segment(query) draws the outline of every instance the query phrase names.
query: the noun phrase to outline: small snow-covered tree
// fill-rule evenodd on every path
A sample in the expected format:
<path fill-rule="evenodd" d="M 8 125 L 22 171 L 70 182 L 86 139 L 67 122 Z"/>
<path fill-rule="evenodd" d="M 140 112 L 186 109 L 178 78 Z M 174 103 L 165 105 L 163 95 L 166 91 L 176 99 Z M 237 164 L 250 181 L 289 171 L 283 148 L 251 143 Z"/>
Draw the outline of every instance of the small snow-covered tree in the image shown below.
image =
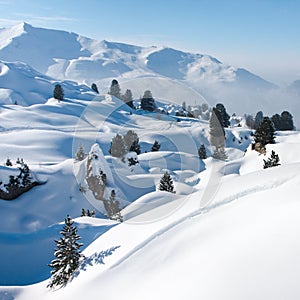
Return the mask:
<path fill-rule="evenodd" d="M 112 140 L 109 152 L 113 157 L 119 157 L 119 158 L 124 156 L 125 155 L 127 151 L 123 136 L 117 134 Z"/>
<path fill-rule="evenodd" d="M 198 154 L 200 159 L 206 159 L 207 157 L 206 149 L 204 144 L 201 144 L 200 149 L 199 147 Z"/>
<path fill-rule="evenodd" d="M 264 169 L 272 167 L 278 166 L 280 165 L 279 161 L 280 161 L 278 154 L 274 153 L 276 152 L 272 150 L 271 155 L 272 156 L 267 159 L 269 160 L 264 160 L 264 165 L 263 167 Z"/>
<path fill-rule="evenodd" d="M 128 130 L 126 134 L 124 136 L 124 141 L 126 148 L 127 151 L 130 152 L 135 152 L 139 155 L 141 152 L 139 143 L 139 139 L 136 133 L 132 130 Z"/>
<path fill-rule="evenodd" d="M 154 152 L 159 151 L 159 150 L 161 146 L 157 140 L 155 140 L 154 144 L 152 146 L 151 151 Z"/>
<path fill-rule="evenodd" d="M 119 201 L 116 198 L 116 194 L 115 190 L 112 190 L 109 199 L 103 201 L 106 212 L 109 219 L 118 221 L 123 222 L 123 218 L 121 214 L 119 205 L 120 205 Z"/>
<path fill-rule="evenodd" d="M 53 97 L 59 101 L 62 101 L 64 98 L 64 92 L 62 86 L 60 84 L 56 84 L 54 89 L 53 96 Z"/>
<path fill-rule="evenodd" d="M 222 147 L 217 149 L 213 152 L 212 157 L 219 160 L 226 160 L 228 157 L 226 153 L 224 148 Z"/>
<path fill-rule="evenodd" d="M 76 152 L 75 156 L 75 160 L 77 161 L 81 161 L 85 159 L 86 155 L 83 147 L 81 143 L 80 145 L 77 152 Z"/>
<path fill-rule="evenodd" d="M 174 188 L 173 180 L 168 172 L 165 172 L 160 181 L 160 183 L 158 189 L 162 191 L 166 191 L 168 192 L 175 193 Z"/>
<path fill-rule="evenodd" d="M 104 191 L 106 186 L 107 180 L 106 174 L 100 169 L 96 169 L 93 165 L 93 160 L 97 160 L 98 158 L 95 153 L 90 152 L 87 159 L 86 174 L 86 178 L 85 178 L 88 185 L 89 190 L 92 192 L 94 197 L 98 200 L 102 200 L 103 199 Z"/>
<path fill-rule="evenodd" d="M 122 96 L 122 99 L 126 104 L 132 108 L 134 108 L 133 101 L 133 97 L 132 93 L 130 89 L 128 89 L 124 92 L 126 93 Z"/>
<path fill-rule="evenodd" d="M 82 247 L 82 244 L 78 242 L 81 237 L 77 233 L 77 227 L 73 225 L 75 224 L 68 214 L 65 220 L 65 225 L 60 233 L 62 236 L 59 240 L 55 240 L 56 247 L 54 254 L 56 258 L 49 265 L 52 269 L 50 282 L 48 285 L 49 288 L 64 286 L 71 280 L 75 272 L 78 268 L 80 264 L 80 261 L 83 256 L 80 251 L 80 247 Z"/>
<path fill-rule="evenodd" d="M 108 93 L 109 94 L 116 97 L 120 99 L 122 98 L 121 93 L 121 89 L 119 83 L 116 79 L 113 79 L 111 84 L 110 89 Z"/>

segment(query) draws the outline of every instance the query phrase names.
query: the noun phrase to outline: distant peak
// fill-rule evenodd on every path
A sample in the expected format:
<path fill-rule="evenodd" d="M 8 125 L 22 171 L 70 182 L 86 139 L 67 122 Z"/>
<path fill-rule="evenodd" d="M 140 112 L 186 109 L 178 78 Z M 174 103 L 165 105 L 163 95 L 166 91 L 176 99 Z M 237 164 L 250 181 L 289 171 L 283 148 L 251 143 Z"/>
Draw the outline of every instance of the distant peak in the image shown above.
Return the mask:
<path fill-rule="evenodd" d="M 21 32 L 27 32 L 31 29 L 33 28 L 32 25 L 29 24 L 25 22 L 20 22 L 22 23 L 19 23 L 13 26 L 12 28 L 14 31 Z"/>

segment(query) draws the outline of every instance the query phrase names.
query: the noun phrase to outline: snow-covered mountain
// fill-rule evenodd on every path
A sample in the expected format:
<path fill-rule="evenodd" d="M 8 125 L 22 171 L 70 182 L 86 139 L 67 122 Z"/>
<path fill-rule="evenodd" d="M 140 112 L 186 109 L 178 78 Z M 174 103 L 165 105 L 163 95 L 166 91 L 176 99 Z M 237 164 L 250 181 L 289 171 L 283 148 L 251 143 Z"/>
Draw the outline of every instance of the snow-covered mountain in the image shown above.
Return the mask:
<path fill-rule="evenodd" d="M 96 81 L 101 92 L 107 92 L 107 88 L 112 78 L 117 78 L 127 88 L 126 82 L 130 81 L 129 87 L 134 80 L 138 80 L 149 77 L 168 80 L 171 87 L 179 81 L 185 85 L 206 97 L 209 102 L 221 101 L 226 102 L 230 109 L 236 112 L 244 113 L 246 109 L 252 108 L 251 112 L 259 108 L 255 103 L 257 99 L 263 99 L 262 94 L 274 89 L 275 85 L 244 69 L 225 65 L 217 59 L 208 55 L 189 53 L 166 47 L 142 47 L 105 41 L 97 41 L 72 33 L 56 30 L 36 28 L 26 23 L 22 23 L 10 28 L 0 30 L 0 60 L 11 62 L 19 61 L 28 64 L 39 72 L 59 80 L 65 79 L 90 84 Z M 194 103 L 195 97 L 186 95 L 185 101 Z M 243 104 L 234 98 L 243 94 Z M 162 90 L 156 97 L 167 98 Z M 132 91 L 136 97 L 140 97 L 140 91 Z M 144 85 L 152 81 L 148 78 Z"/>

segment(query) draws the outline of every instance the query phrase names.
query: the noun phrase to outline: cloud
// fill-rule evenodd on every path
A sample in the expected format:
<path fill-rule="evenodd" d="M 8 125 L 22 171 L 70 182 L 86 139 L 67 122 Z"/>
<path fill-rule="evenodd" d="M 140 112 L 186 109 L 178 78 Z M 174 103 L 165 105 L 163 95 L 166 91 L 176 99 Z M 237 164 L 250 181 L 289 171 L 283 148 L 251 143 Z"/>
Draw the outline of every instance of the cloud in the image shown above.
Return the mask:
<path fill-rule="evenodd" d="M 35 23 L 38 22 L 42 23 L 55 22 L 74 22 L 78 21 L 77 19 L 68 17 L 60 16 L 38 16 L 30 14 L 18 13 L 14 13 L 14 15 L 25 20 L 29 22 Z"/>

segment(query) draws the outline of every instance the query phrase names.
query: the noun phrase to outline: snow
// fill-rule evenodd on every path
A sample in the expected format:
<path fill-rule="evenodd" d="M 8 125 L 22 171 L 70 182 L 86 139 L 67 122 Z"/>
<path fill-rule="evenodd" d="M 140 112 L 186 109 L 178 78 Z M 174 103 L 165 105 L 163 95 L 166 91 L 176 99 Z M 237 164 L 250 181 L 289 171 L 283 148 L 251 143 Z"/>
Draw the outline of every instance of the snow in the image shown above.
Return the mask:
<path fill-rule="evenodd" d="M 40 63 L 41 57 L 30 57 L 34 65 L 18 49 L 22 62 L 1 61 L 0 66 L 0 118 L 0 180 L 5 182 L 19 171 L 15 168 L 3 166 L 8 157 L 14 162 L 18 157 L 23 158 L 37 179 L 43 183 L 11 201 L 0 200 L 0 299 L 32 300 L 79 299 L 100 297 L 106 299 L 221 299 L 242 300 L 283 299 L 298 300 L 300 296 L 298 280 L 300 273 L 300 242 L 298 238 L 300 229 L 300 205 L 298 197 L 300 182 L 300 133 L 296 131 L 276 132 L 276 144 L 267 145 L 265 155 L 251 150 L 252 130 L 245 127 L 243 118 L 237 115 L 231 118 L 231 127 L 226 129 L 226 152 L 229 158 L 221 162 L 210 157 L 213 150 L 209 144 L 209 125 L 207 121 L 182 117 L 178 123 L 172 113 L 168 115 L 133 110 L 119 99 L 106 94 L 95 94 L 87 85 L 67 80 L 60 82 L 65 90 L 65 100 L 59 102 L 52 98 L 52 90 L 58 79 L 50 77 L 48 73 L 64 72 L 62 78 L 68 77 L 63 70 L 77 70 L 74 76 L 78 78 L 82 70 L 94 70 L 92 66 L 97 61 L 111 73 L 113 64 L 120 71 L 118 63 L 124 59 L 129 68 L 135 67 L 134 74 L 144 74 L 135 81 L 124 75 L 122 84 L 137 88 L 140 82 L 141 92 L 147 85 L 146 72 L 152 89 L 157 83 L 158 105 L 173 112 L 190 94 L 183 88 L 175 103 L 168 89 L 175 86 L 179 92 L 183 83 L 178 79 L 153 76 L 153 70 L 168 72 L 169 68 L 159 70 L 155 56 L 162 62 L 167 54 L 181 73 L 187 62 L 195 57 L 167 48 L 144 48 L 117 43 L 93 41 L 75 34 L 35 28 L 27 24 L 0 30 L 0 57 L 7 55 L 16 41 L 27 47 L 34 41 L 38 45 L 37 35 L 51 39 L 59 37 L 61 49 L 49 51 L 46 40 L 38 41 L 48 50 L 39 54 L 52 59 Z M 54 239 L 58 239 L 67 213 L 73 218 L 84 245 L 83 253 L 86 257 L 80 271 L 66 287 L 53 291 L 46 288 L 50 275 L 49 264 L 54 257 Z M 94 175 L 100 175 L 100 169 L 108 176 L 104 195 L 107 199 L 114 188 L 121 205 L 124 222 L 107 220 L 101 200 L 97 200 L 89 190 L 86 179 L 87 159 L 75 162 L 74 157 L 81 144 L 90 159 Z M 129 130 L 136 132 L 140 140 L 141 154 L 128 153 L 124 160 L 109 155 L 110 141 L 117 134 L 123 135 Z M 220 62 L 208 56 L 196 55 L 197 62 L 213 66 L 211 72 L 227 81 L 236 71 L 229 67 L 224 69 Z M 160 179 L 166 171 L 171 175 L 176 193 L 170 193 L 157 190 Z M 273 149 L 279 156 L 281 165 L 273 168 L 263 169 L 263 160 L 269 157 Z M 205 145 L 209 158 L 199 160 L 198 151 L 200 144 Z M 82 209 L 97 209 L 95 218 L 80 216 Z M 155 139 L 162 145 L 158 152 L 150 152 Z M 128 165 L 129 157 L 139 162 L 133 166 Z M 107 88 L 111 78 L 104 78 L 108 84 L 101 86 L 102 91 Z M 85 193 L 80 192 L 80 187 L 86 189 Z M 16 99 L 20 105 L 12 105 Z M 159 95 L 161 89 L 166 97 Z M 145 65 L 151 66 L 151 73 Z M 200 95 L 197 101 L 204 101 Z"/>

